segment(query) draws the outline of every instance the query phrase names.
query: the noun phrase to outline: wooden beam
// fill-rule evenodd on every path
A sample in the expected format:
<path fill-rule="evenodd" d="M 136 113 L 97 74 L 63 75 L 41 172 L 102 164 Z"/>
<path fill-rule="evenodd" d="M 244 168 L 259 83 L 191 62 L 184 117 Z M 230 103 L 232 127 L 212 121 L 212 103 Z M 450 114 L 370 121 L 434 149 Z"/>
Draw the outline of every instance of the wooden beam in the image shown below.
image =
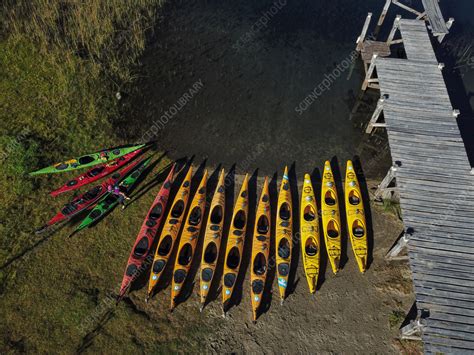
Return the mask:
<path fill-rule="evenodd" d="M 389 261 L 400 260 L 407 260 L 409 256 L 400 256 L 400 253 L 407 247 L 409 240 L 409 236 L 411 235 L 404 231 L 400 237 L 390 249 L 385 256 L 385 259 Z"/>
<path fill-rule="evenodd" d="M 389 8 L 390 4 L 391 4 L 391 0 L 386 0 L 386 2 L 383 8 L 380 16 L 376 27 L 374 31 L 374 37 L 376 38 L 378 34 L 383 23 Z"/>
<path fill-rule="evenodd" d="M 377 188 L 377 189 L 374 195 L 374 200 L 377 201 L 382 201 L 383 191 L 388 188 L 388 187 L 396 176 L 397 167 L 396 166 L 392 166 L 387 173 L 387 174 L 381 182 Z"/>
<path fill-rule="evenodd" d="M 366 129 L 366 133 L 369 134 L 371 134 L 374 128 L 375 128 L 374 123 L 375 125 L 383 109 L 383 106 L 385 99 L 384 97 L 381 97 L 378 101 L 376 108 L 370 120 Z"/>
<path fill-rule="evenodd" d="M 395 19 L 391 30 L 387 40 L 386 42 L 389 44 L 392 42 L 395 35 L 396 30 L 399 28 L 399 24 L 401 17 L 401 15 L 397 15 Z"/>
<path fill-rule="evenodd" d="M 364 91 L 366 90 L 369 84 L 369 81 L 368 81 L 371 77 L 375 68 L 375 63 L 377 58 L 377 54 L 374 54 L 372 57 L 371 63 L 368 70 L 366 74 L 366 77 L 363 84 L 362 89 Z"/>
<path fill-rule="evenodd" d="M 359 37 L 357 38 L 356 43 L 357 45 L 356 50 L 359 51 L 361 50 L 361 47 L 365 39 L 366 34 L 371 20 L 372 15 L 373 14 L 369 12 L 367 16 L 361 33 Z"/>
<path fill-rule="evenodd" d="M 400 7 L 401 8 L 405 9 L 405 10 L 415 14 L 415 15 L 420 16 L 423 14 L 410 7 L 401 3 L 397 0 L 393 0 L 392 3 Z"/>
<path fill-rule="evenodd" d="M 451 17 L 446 23 L 446 26 L 448 30 L 452 27 L 452 25 L 454 22 L 454 18 Z M 445 37 L 447 35 L 445 34 L 438 36 L 438 40 L 440 44 L 441 43 Z"/>

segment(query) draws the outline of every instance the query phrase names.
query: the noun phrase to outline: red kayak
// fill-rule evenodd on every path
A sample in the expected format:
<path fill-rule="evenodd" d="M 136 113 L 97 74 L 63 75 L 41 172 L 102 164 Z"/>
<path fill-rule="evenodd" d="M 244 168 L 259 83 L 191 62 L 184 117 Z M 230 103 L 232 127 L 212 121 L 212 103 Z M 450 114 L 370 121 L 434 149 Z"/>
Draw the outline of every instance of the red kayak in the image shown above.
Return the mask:
<path fill-rule="evenodd" d="M 148 263 L 145 263 L 162 221 L 167 204 L 174 175 L 175 166 L 174 164 L 171 170 L 159 191 L 146 217 L 136 238 L 135 243 L 129 257 L 124 274 L 118 299 L 119 300 L 124 296 L 133 280 L 139 277 L 140 275 L 153 260 L 153 256 L 149 259 Z"/>
<path fill-rule="evenodd" d="M 142 160 L 140 159 L 127 166 L 122 170 L 114 174 L 100 185 L 98 185 L 79 196 L 75 198 L 70 202 L 63 206 L 60 212 L 59 212 L 41 228 L 36 231 L 38 233 L 45 231 L 45 229 L 61 222 L 66 221 L 80 212 L 95 204 L 107 191 L 108 185 L 112 185 L 117 183 L 131 171 Z"/>
<path fill-rule="evenodd" d="M 55 197 L 60 194 L 65 192 L 74 190 L 98 180 L 112 173 L 127 164 L 143 151 L 139 149 L 116 159 L 110 162 L 99 165 L 93 168 L 81 175 L 76 178 L 71 180 L 66 183 L 61 187 L 51 192 L 50 191 L 50 195 Z"/>

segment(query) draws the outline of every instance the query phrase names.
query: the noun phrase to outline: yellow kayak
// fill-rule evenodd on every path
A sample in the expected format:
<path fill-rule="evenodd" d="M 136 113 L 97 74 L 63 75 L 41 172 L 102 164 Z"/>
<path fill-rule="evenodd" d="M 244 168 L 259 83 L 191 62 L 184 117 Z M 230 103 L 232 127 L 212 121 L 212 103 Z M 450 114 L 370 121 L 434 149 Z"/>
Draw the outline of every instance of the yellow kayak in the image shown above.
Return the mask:
<path fill-rule="evenodd" d="M 330 263 L 334 274 L 338 272 L 341 255 L 341 225 L 337 190 L 330 163 L 331 162 L 327 161 L 325 163 L 323 176 L 321 197 L 322 201 L 321 205 L 322 223 L 326 247 Z"/>
<path fill-rule="evenodd" d="M 255 322 L 258 316 L 258 311 L 262 298 L 266 280 L 267 273 L 271 231 L 271 211 L 269 189 L 267 176 L 265 179 L 257 209 L 256 216 L 256 220 L 254 230 L 252 248 L 251 271 L 251 298 L 253 313 L 253 321 Z"/>
<path fill-rule="evenodd" d="M 175 242 L 178 236 L 186 208 L 188 203 L 190 191 L 192 174 L 192 167 L 190 167 L 185 178 L 180 187 L 175 197 L 171 208 L 161 233 L 161 237 L 159 241 L 158 246 L 155 252 L 153 264 L 149 280 L 146 300 L 148 300 L 152 293 L 154 288 L 158 282 L 166 266 L 172 251 Z"/>
<path fill-rule="evenodd" d="M 301 243 L 303 264 L 310 292 L 315 294 L 318 279 L 320 260 L 320 238 L 318 214 L 318 209 L 313 188 L 309 174 L 305 174 L 301 201 L 300 212 Z"/>
<path fill-rule="evenodd" d="M 347 222 L 349 235 L 354 253 L 360 272 L 364 273 L 366 271 L 368 252 L 366 226 L 366 222 L 364 209 L 361 192 L 358 180 L 351 160 L 348 160 L 346 167 L 345 192 L 345 199 Z"/>
<path fill-rule="evenodd" d="M 227 242 L 226 249 L 223 276 L 223 280 L 222 293 L 223 297 L 222 301 L 224 314 L 228 308 L 238 274 L 241 262 L 246 231 L 248 219 L 248 173 L 244 179 L 235 205 Z"/>
<path fill-rule="evenodd" d="M 281 302 L 283 302 L 286 296 L 286 292 L 290 270 L 293 243 L 292 238 L 292 204 L 290 187 L 287 166 L 285 168 L 279 194 L 276 221 L 276 255 L 277 277 Z"/>
<path fill-rule="evenodd" d="M 222 236 L 224 220 L 225 200 L 225 186 L 224 182 L 225 176 L 224 170 L 222 168 L 218 181 L 210 206 L 210 211 L 204 236 L 203 251 L 201 259 L 200 292 L 201 304 L 200 310 L 202 311 L 206 303 L 206 299 L 213 279 L 219 254 Z"/>
<path fill-rule="evenodd" d="M 172 282 L 170 311 L 172 311 L 175 307 L 175 302 L 181 291 L 190 269 L 193 259 L 197 243 L 200 235 L 203 217 L 205 212 L 206 202 L 206 188 L 208 176 L 207 170 L 205 170 L 197 191 L 192 200 L 181 235 L 174 268 Z"/>

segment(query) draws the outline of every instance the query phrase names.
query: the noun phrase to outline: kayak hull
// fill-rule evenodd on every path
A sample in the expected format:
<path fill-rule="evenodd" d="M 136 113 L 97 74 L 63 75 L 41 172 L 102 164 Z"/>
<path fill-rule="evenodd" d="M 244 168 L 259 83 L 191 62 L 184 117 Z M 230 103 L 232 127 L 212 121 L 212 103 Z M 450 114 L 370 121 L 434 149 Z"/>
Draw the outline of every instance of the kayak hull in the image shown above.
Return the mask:
<path fill-rule="evenodd" d="M 151 265 L 152 259 L 149 254 L 155 240 L 159 228 L 163 219 L 168 202 L 174 174 L 175 166 L 174 164 L 167 177 L 163 183 L 148 212 L 143 222 L 129 256 L 123 277 L 119 294 L 119 299 L 123 297 L 130 285 L 144 270 L 147 266 Z"/>
<path fill-rule="evenodd" d="M 102 164 L 71 180 L 66 183 L 61 187 L 49 193 L 51 196 L 55 197 L 60 194 L 78 189 L 81 187 L 101 179 L 102 178 L 109 175 L 122 167 L 126 165 L 130 162 L 138 155 L 143 151 L 140 149 L 135 151 L 118 158 L 110 162 L 111 163 Z"/>
<path fill-rule="evenodd" d="M 359 269 L 361 273 L 365 273 L 367 266 L 368 250 L 366 220 L 365 214 L 360 186 L 352 161 L 348 160 L 346 167 L 345 192 L 346 218 L 348 230 L 354 255 Z"/>
<path fill-rule="evenodd" d="M 244 244 L 248 221 L 248 175 L 246 175 L 243 182 L 234 208 L 232 220 L 227 240 L 224 262 L 224 268 L 222 282 L 222 300 L 224 313 L 228 309 L 233 292 L 237 279 L 242 259 Z"/>
<path fill-rule="evenodd" d="M 303 264 L 310 293 L 315 293 L 318 280 L 320 265 L 320 238 L 318 212 L 318 208 L 310 176 L 309 174 L 305 174 L 300 209 L 301 247 Z"/>
<path fill-rule="evenodd" d="M 287 167 L 285 167 L 278 198 L 276 222 L 276 245 L 275 252 L 277 270 L 277 278 L 281 302 L 283 302 L 286 297 L 286 292 L 288 285 L 289 273 L 290 273 L 293 248 L 293 215 L 291 193 Z"/>
<path fill-rule="evenodd" d="M 251 275 L 250 279 L 251 283 L 251 300 L 253 321 L 257 320 L 260 307 L 265 289 L 268 270 L 269 255 L 271 232 L 271 210 L 269 189 L 267 176 L 265 179 L 257 209 L 252 246 L 251 269 Z"/>
<path fill-rule="evenodd" d="M 201 310 L 206 303 L 207 297 L 212 284 L 218 260 L 222 237 L 225 214 L 225 187 L 224 170 L 222 168 L 218 181 L 211 203 L 208 219 L 204 236 L 203 249 L 201 258 L 200 279 L 200 290 Z"/>
<path fill-rule="evenodd" d="M 325 243 L 329 261 L 334 274 L 338 273 L 341 256 L 341 227 L 338 194 L 331 166 L 329 161 L 325 162 L 323 177 L 322 181 L 321 198 L 322 199 L 321 206 L 322 224 Z"/>
<path fill-rule="evenodd" d="M 190 207 L 186 216 L 185 222 L 179 244 L 173 272 L 171 294 L 170 310 L 174 310 L 178 298 L 188 277 L 189 272 L 194 259 L 197 244 L 199 239 L 206 206 L 206 188 L 208 177 L 207 169 L 206 169 L 196 192 L 192 200 Z"/>
<path fill-rule="evenodd" d="M 45 168 L 32 172 L 28 175 L 32 176 L 41 174 L 45 174 L 58 173 L 80 169 L 93 166 L 113 160 L 137 150 L 142 148 L 146 145 L 144 144 L 134 146 L 109 149 L 85 155 L 65 161 L 61 162 Z"/>

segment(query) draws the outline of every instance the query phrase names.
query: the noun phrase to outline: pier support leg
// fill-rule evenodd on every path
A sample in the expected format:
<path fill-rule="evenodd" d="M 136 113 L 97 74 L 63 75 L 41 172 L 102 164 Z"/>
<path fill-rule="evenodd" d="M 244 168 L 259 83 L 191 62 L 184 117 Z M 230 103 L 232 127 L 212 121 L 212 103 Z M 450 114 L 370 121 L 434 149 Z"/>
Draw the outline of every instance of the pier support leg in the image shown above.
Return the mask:
<path fill-rule="evenodd" d="M 356 43 L 357 45 L 356 50 L 360 52 L 363 43 L 365 39 L 366 34 L 371 21 L 372 13 L 369 12 L 367 16 L 361 33 L 359 37 L 357 38 Z"/>
<path fill-rule="evenodd" d="M 454 18 L 451 17 L 446 23 L 446 25 L 448 29 L 449 30 L 452 26 L 452 25 L 454 22 Z M 444 39 L 446 35 L 447 34 L 443 34 L 443 35 L 438 36 L 438 40 L 440 44 Z"/>
<path fill-rule="evenodd" d="M 415 320 L 410 320 L 407 325 L 401 327 L 400 332 L 400 338 L 404 340 L 421 340 L 421 335 L 425 327 L 425 320 L 429 315 L 429 310 L 417 310 L 417 315 Z"/>
<path fill-rule="evenodd" d="M 399 24 L 401 17 L 401 15 L 397 15 L 394 21 L 393 25 L 386 42 L 389 45 L 391 45 L 397 29 L 399 28 Z"/>
<path fill-rule="evenodd" d="M 383 199 L 392 198 L 392 193 L 395 189 L 394 188 L 390 188 L 388 187 L 396 177 L 397 166 L 392 166 L 389 170 L 387 174 L 379 185 L 375 193 L 374 200 L 379 202 L 383 200 Z"/>
<path fill-rule="evenodd" d="M 384 21 L 390 5 L 392 1 L 393 0 L 386 0 L 386 2 L 384 6 L 380 16 L 376 27 L 374 31 L 374 38 L 375 40 L 380 31 L 380 29 Z"/>
<path fill-rule="evenodd" d="M 375 68 L 375 63 L 377 58 L 377 54 L 373 54 L 369 68 L 366 74 L 366 76 L 362 86 L 362 90 L 365 91 L 367 88 L 369 84 L 369 81 L 372 75 Z"/>
<path fill-rule="evenodd" d="M 397 0 L 393 0 L 392 2 L 396 5 L 403 9 L 416 15 L 416 16 L 421 18 L 423 15 L 422 13 L 406 5 L 401 3 Z"/>
<path fill-rule="evenodd" d="M 405 249 L 408 244 L 409 238 L 410 237 L 412 232 L 408 230 L 404 231 L 400 237 L 395 243 L 389 250 L 385 256 L 385 259 L 388 261 L 404 260 L 408 260 L 408 256 L 400 256 L 400 253 Z"/>
<path fill-rule="evenodd" d="M 366 129 L 366 134 L 371 134 L 374 128 L 377 127 L 385 127 L 385 124 L 377 124 L 377 121 L 380 116 L 381 112 L 383 111 L 383 107 L 385 99 L 385 97 L 381 97 L 378 101 L 377 106 L 370 120 Z"/>

